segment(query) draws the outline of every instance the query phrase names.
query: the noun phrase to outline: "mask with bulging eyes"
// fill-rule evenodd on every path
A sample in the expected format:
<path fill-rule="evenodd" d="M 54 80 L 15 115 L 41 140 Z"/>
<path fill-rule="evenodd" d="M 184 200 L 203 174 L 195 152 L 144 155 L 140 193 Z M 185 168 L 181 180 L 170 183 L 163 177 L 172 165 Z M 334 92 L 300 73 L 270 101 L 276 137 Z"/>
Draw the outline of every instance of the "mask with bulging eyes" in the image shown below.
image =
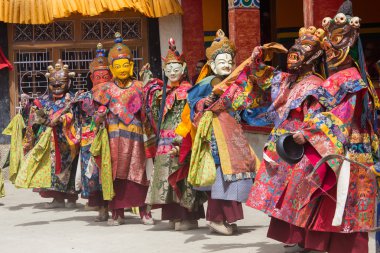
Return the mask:
<path fill-rule="evenodd" d="M 185 68 L 183 64 L 176 62 L 173 62 L 166 64 L 164 69 L 165 75 L 168 79 L 169 79 L 170 83 L 175 83 L 179 82 L 182 78 L 184 74 Z"/>
<path fill-rule="evenodd" d="M 216 56 L 214 60 L 210 62 L 210 66 L 215 75 L 222 76 L 227 76 L 231 74 L 233 65 L 233 58 L 231 54 L 227 53 L 221 53 Z"/>
<path fill-rule="evenodd" d="M 326 39 L 323 44 L 323 48 L 326 52 L 326 60 L 330 68 L 335 68 L 348 62 L 353 60 L 349 55 L 350 49 L 356 44 L 359 34 L 360 22 L 360 18 L 356 17 L 352 17 L 348 15 L 342 13 L 338 13 L 333 19 L 327 17 L 323 19 L 322 24 L 324 28 L 327 33 Z"/>
<path fill-rule="evenodd" d="M 110 71 L 105 69 L 103 70 L 95 70 L 90 76 L 91 79 L 94 87 L 102 83 L 109 82 L 112 78 Z"/>

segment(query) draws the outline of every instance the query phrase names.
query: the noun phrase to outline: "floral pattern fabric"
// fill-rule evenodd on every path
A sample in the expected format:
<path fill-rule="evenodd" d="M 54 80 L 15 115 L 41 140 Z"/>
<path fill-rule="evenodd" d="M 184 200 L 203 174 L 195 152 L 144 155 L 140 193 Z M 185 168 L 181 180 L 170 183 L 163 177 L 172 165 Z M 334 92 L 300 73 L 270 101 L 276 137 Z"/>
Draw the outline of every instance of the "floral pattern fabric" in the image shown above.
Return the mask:
<path fill-rule="evenodd" d="M 277 109 L 268 112 L 276 117 L 268 117 L 274 121 L 276 126 L 272 132 L 266 145 L 264 152 L 267 158 L 259 171 L 247 203 L 248 205 L 265 212 L 273 217 L 283 220 L 294 225 L 314 230 L 334 232 L 354 232 L 370 230 L 374 224 L 375 199 L 376 191 L 376 180 L 364 169 L 355 165 L 351 164 L 350 187 L 341 226 L 333 227 L 329 218 L 333 212 L 331 208 L 332 204 L 326 201 L 329 197 L 318 192 L 324 187 L 324 179 L 320 173 L 313 174 L 312 182 L 306 180 L 306 176 L 313 170 L 313 164 L 307 156 L 294 166 L 289 166 L 280 159 L 276 153 L 275 142 L 281 134 L 300 130 L 307 139 L 313 149 L 317 151 L 321 158 L 329 154 L 345 154 L 350 158 L 367 165 L 369 168 L 373 167 L 378 148 L 378 140 L 371 127 L 371 108 L 365 109 L 368 105 L 362 104 L 369 92 L 356 68 L 349 68 L 333 75 L 312 89 L 306 88 L 299 89 L 300 93 L 292 98 L 291 93 L 284 97 L 285 93 L 281 92 L 277 99 L 282 99 L 283 102 L 276 100 L 270 108 Z M 341 162 L 336 160 L 328 161 L 328 168 L 335 172 L 339 170 Z M 264 84 L 268 84 L 274 78 L 262 79 Z M 283 91 L 286 82 L 280 86 Z M 293 107 L 301 102 L 301 106 Z M 267 71 L 266 76 L 271 77 Z M 282 104 L 279 109 L 275 107 Z M 293 89 L 299 86 L 296 84 Z"/>
<path fill-rule="evenodd" d="M 112 82 L 105 83 L 101 85 L 94 87 L 92 91 L 93 93 L 94 100 L 99 103 L 108 107 L 109 110 L 115 115 L 126 125 L 130 124 L 134 119 L 136 114 L 140 111 L 142 104 L 142 83 L 135 80 L 127 87 L 123 88 L 119 87 L 116 83 Z"/>
<path fill-rule="evenodd" d="M 169 177 L 186 165 L 179 162 L 179 157 L 168 154 L 174 146 L 181 146 L 182 137 L 176 134 L 175 130 L 181 121 L 181 115 L 186 103 L 187 90 L 192 86 L 187 82 L 183 81 L 178 87 L 167 87 L 167 95 L 162 119 L 161 128 L 159 134 L 156 126 L 159 119 L 159 114 L 161 102 L 162 90 L 162 82 L 155 79 L 145 86 L 146 98 L 144 105 L 146 109 L 145 121 L 149 121 L 159 139 L 154 160 L 154 167 L 146 200 L 147 204 L 167 204 L 175 202 L 187 208 L 191 209 L 195 202 L 195 192 L 185 179 L 176 183 L 180 185 L 182 196 L 178 196 L 169 182 Z"/>
<path fill-rule="evenodd" d="M 89 198 L 90 193 L 99 191 L 103 190 L 100 184 L 100 169 L 97 164 L 93 159 L 90 150 L 90 148 L 95 138 L 96 133 L 97 129 L 94 122 L 95 110 L 97 106 L 94 102 L 91 90 L 81 94 L 77 99 L 80 103 L 79 115 L 80 131 L 81 140 L 80 141 L 80 160 L 81 176 L 81 194 L 82 198 Z"/>

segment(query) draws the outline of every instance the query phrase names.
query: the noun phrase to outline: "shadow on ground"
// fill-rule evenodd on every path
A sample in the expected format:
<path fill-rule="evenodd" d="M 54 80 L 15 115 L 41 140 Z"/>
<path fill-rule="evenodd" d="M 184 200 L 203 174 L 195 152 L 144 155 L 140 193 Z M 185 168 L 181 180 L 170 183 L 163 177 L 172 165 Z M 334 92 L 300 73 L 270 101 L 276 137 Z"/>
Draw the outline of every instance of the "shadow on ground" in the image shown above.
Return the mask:
<path fill-rule="evenodd" d="M 234 243 L 224 244 L 205 244 L 203 247 L 204 250 L 208 252 L 213 252 L 226 251 L 234 249 L 241 249 L 254 248 L 257 253 L 281 252 L 283 252 L 283 246 L 280 244 L 264 242 L 259 242 L 255 243 L 252 243 L 248 244 L 238 243 L 232 244 Z"/>

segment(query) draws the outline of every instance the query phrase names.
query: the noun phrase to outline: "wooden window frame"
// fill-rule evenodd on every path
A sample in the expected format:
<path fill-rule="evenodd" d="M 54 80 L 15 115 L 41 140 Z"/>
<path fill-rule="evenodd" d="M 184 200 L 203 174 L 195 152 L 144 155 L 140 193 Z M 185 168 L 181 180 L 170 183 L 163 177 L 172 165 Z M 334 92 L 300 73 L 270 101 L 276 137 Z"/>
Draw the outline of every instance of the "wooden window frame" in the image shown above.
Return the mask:
<path fill-rule="evenodd" d="M 101 15 L 94 17 L 86 17 L 79 15 L 73 15 L 64 19 L 59 19 L 55 21 L 74 21 L 74 40 L 70 41 L 32 41 L 14 42 L 14 24 L 7 24 L 8 31 L 9 59 L 13 64 L 15 61 L 15 53 L 19 50 L 33 50 L 46 49 L 51 50 L 51 58 L 54 64 L 61 56 L 61 51 L 64 49 L 96 49 L 97 43 L 101 42 L 107 51 L 114 43 L 113 39 L 101 40 L 81 40 L 81 21 L 86 20 L 109 19 L 132 18 L 137 18 L 141 19 L 141 39 L 131 39 L 125 41 L 128 46 L 141 48 L 141 55 L 143 59 L 142 65 L 148 62 L 149 58 L 148 51 L 149 53 L 148 42 L 148 33 L 147 18 L 139 13 L 128 10 L 120 12 L 106 12 Z M 13 117 L 16 113 L 16 108 L 19 102 L 19 83 L 16 83 L 17 69 L 16 69 L 11 72 L 9 80 L 10 109 L 11 117 Z"/>

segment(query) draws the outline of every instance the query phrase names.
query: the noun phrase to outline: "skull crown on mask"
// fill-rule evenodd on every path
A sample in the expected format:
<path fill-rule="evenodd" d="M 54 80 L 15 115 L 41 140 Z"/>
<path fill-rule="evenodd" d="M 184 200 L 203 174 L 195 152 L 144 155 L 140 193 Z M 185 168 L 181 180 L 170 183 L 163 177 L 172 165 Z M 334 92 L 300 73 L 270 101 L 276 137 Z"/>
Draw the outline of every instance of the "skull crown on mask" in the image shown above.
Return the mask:
<path fill-rule="evenodd" d="M 48 66 L 48 71 L 49 72 L 44 75 L 48 78 L 48 83 L 49 91 L 53 96 L 55 98 L 62 98 L 68 91 L 70 87 L 71 82 L 70 78 L 75 76 L 75 72 L 69 72 L 68 67 L 68 65 L 63 65 L 62 61 L 60 58 L 57 63 L 56 63 L 54 67 L 52 65 Z"/>
<path fill-rule="evenodd" d="M 324 31 L 313 26 L 308 27 L 310 28 L 301 28 L 299 32 L 299 38 L 295 39 L 295 44 L 289 49 L 287 59 L 287 67 L 290 72 L 300 72 L 304 68 L 309 68 L 313 66 L 322 55 L 323 53 L 321 46 L 324 36 Z"/>
<path fill-rule="evenodd" d="M 349 55 L 350 50 L 356 43 L 359 35 L 360 21 L 360 17 L 352 17 L 351 15 L 342 13 L 338 13 L 334 18 L 327 17 L 323 19 L 322 24 L 327 34 L 326 39 L 323 44 L 323 48 L 326 52 L 326 60 L 328 64 L 329 68 L 336 68 L 341 65 L 352 63 L 352 59 Z"/>

